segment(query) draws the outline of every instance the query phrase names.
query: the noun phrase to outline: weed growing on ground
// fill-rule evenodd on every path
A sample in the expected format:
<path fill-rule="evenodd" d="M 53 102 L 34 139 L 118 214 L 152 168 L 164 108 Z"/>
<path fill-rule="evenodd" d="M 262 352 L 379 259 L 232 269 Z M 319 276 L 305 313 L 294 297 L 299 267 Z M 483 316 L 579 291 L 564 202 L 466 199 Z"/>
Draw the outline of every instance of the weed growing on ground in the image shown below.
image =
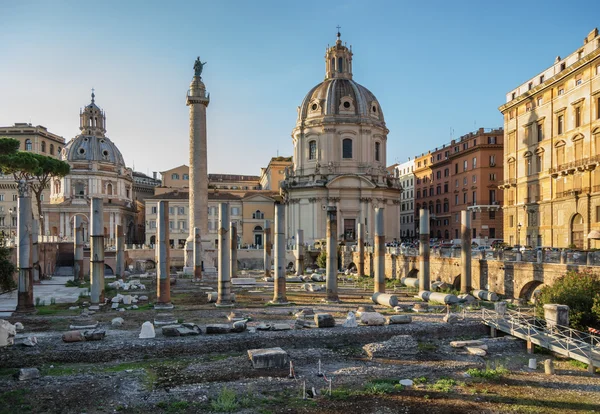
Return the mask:
<path fill-rule="evenodd" d="M 588 364 L 585 363 L 577 360 L 571 359 L 568 362 L 570 365 L 576 368 L 586 369 L 588 368 Z"/>
<path fill-rule="evenodd" d="M 429 389 L 433 391 L 443 392 L 448 393 L 452 391 L 454 386 L 456 385 L 456 381 L 452 379 L 446 378 L 440 378 L 436 383 L 429 386 Z"/>
<path fill-rule="evenodd" d="M 418 350 L 421 351 L 433 351 L 437 350 L 438 347 L 434 344 L 427 342 L 419 342 L 418 345 Z"/>
<path fill-rule="evenodd" d="M 232 412 L 236 410 L 239 406 L 236 393 L 225 386 L 214 401 L 213 399 L 210 404 L 212 409 L 217 412 Z"/>
<path fill-rule="evenodd" d="M 467 370 L 467 374 L 468 374 L 473 378 L 496 379 L 501 377 L 510 373 L 510 371 L 503 367 L 499 367 L 495 369 L 491 369 L 487 368 L 482 370 L 482 369 L 475 368 Z"/>
<path fill-rule="evenodd" d="M 26 403 L 25 396 L 31 393 L 29 389 L 19 389 L 11 391 L 5 392 L 0 394 L 0 414 L 12 414 L 18 412 L 31 412 L 31 406 Z"/>
<path fill-rule="evenodd" d="M 424 376 L 422 376 L 413 379 L 413 382 L 415 385 L 427 383 L 428 379 Z"/>
<path fill-rule="evenodd" d="M 364 393 L 368 395 L 382 395 L 400 391 L 404 388 L 399 384 L 397 380 L 393 379 L 376 379 L 369 381 L 366 385 L 365 383 Z"/>

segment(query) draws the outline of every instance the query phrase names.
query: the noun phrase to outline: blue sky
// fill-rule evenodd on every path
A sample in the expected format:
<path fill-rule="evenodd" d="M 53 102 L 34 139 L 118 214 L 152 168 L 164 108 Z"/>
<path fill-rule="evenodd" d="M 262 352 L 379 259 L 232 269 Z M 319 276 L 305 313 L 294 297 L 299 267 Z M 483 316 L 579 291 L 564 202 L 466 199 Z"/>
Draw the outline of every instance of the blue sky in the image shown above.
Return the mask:
<path fill-rule="evenodd" d="M 26 121 L 46 126 L 50 131 L 70 139 L 78 133 L 78 109 L 88 103 L 92 86 L 96 91 L 96 101 L 107 113 L 107 134 L 119 147 L 128 165 L 146 173 L 164 170 L 188 162 L 188 111 L 184 98 L 193 74 L 193 63 L 197 55 L 207 62 L 202 77 L 211 95 L 208 117 L 209 172 L 257 174 L 273 155 L 292 155 L 291 132 L 295 124 L 297 107 L 307 92 L 324 78 L 324 56 L 326 45 L 335 43 L 336 25 L 341 25 L 342 39 L 354 47 L 353 79 L 370 89 L 379 99 L 389 130 L 387 164 L 401 161 L 449 141 L 453 129 L 455 138 L 480 127 L 502 127 L 502 118 L 497 108 L 504 102 L 506 92 L 550 66 L 557 55 L 565 56 L 580 46 L 588 32 L 600 25 L 600 1 L 571 4 L 556 1 L 534 2 L 512 1 L 318 1 L 104 1 L 100 2 L 0 0 L 0 14 L 3 24 L 0 35 L 0 126 Z"/>

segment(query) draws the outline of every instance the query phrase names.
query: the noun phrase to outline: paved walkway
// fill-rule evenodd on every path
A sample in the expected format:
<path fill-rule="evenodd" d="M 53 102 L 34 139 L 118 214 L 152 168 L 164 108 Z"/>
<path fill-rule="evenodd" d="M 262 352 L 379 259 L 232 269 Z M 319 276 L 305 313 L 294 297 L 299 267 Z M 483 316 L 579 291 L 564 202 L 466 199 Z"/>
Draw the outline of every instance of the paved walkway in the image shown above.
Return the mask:
<path fill-rule="evenodd" d="M 52 298 L 58 303 L 73 303 L 77 302 L 81 292 L 87 292 L 87 288 L 67 287 L 65 285 L 69 280 L 73 280 L 73 276 L 53 276 L 52 280 L 44 280 L 39 284 L 34 284 L 34 301 L 38 298 L 47 305 L 51 304 Z M 16 289 L 13 291 L 0 295 L 0 317 L 8 317 L 16 310 L 18 293 Z"/>

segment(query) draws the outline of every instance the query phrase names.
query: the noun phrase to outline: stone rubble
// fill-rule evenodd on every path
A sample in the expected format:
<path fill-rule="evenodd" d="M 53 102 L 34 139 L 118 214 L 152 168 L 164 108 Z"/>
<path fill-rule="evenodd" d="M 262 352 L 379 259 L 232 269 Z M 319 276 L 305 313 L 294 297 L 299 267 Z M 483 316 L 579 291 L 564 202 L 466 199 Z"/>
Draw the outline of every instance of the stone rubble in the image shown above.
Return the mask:
<path fill-rule="evenodd" d="M 363 312 L 360 317 L 360 321 L 361 325 L 374 326 L 381 326 L 385 324 L 386 320 L 384 316 L 377 312 Z"/>
<path fill-rule="evenodd" d="M 314 315 L 314 319 L 315 323 L 318 328 L 326 328 L 335 327 L 335 320 L 332 315 L 325 313 L 319 313 Z"/>
<path fill-rule="evenodd" d="M 155 333 L 154 325 L 149 321 L 145 321 L 142 325 L 141 331 L 139 335 L 140 340 L 141 339 L 148 339 L 155 338 L 156 334 Z"/>
<path fill-rule="evenodd" d="M 350 311 L 351 312 L 348 312 L 345 322 L 343 323 L 343 327 L 346 328 L 354 328 L 358 327 L 358 324 L 354 312 Z"/>
<path fill-rule="evenodd" d="M 119 327 L 123 325 L 124 321 L 124 319 L 120 317 L 119 317 L 112 319 L 111 324 L 111 325 L 115 327 Z"/>
<path fill-rule="evenodd" d="M 388 325 L 395 324 L 404 324 L 411 323 L 413 318 L 409 315 L 389 315 L 391 316 L 386 316 L 386 322 Z"/>
<path fill-rule="evenodd" d="M 392 337 L 388 341 L 367 344 L 363 346 L 363 349 L 370 358 L 400 358 L 404 359 L 406 356 L 415 355 L 418 351 L 418 342 L 412 335 L 397 335 Z"/>
<path fill-rule="evenodd" d="M 9 322 L 5 320 L 0 320 L 0 347 L 8 346 L 14 344 L 14 338 L 16 335 L 16 327 Z"/>
<path fill-rule="evenodd" d="M 21 368 L 19 371 L 18 375 L 18 379 L 19 381 L 23 381 L 35 379 L 40 378 L 41 375 L 39 370 L 36 368 Z"/>

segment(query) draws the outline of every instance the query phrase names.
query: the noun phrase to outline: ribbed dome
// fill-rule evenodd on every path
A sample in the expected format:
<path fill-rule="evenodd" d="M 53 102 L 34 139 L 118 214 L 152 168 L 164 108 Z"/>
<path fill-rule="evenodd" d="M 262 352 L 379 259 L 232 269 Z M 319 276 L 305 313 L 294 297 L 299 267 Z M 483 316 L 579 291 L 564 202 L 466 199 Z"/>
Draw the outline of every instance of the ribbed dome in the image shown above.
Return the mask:
<path fill-rule="evenodd" d="M 382 122 L 384 121 L 383 113 L 376 98 L 368 89 L 351 79 L 334 78 L 332 79 L 327 79 L 310 90 L 302 102 L 298 114 L 299 118 L 298 121 L 303 121 L 309 118 L 324 116 L 339 115 L 343 117 L 359 117 Z"/>
<path fill-rule="evenodd" d="M 111 140 L 105 137 L 99 137 L 87 135 L 79 135 L 68 142 L 61 155 L 61 159 L 69 162 L 84 161 L 94 161 L 111 163 L 116 165 L 125 167 L 125 163 L 122 154 Z"/>

